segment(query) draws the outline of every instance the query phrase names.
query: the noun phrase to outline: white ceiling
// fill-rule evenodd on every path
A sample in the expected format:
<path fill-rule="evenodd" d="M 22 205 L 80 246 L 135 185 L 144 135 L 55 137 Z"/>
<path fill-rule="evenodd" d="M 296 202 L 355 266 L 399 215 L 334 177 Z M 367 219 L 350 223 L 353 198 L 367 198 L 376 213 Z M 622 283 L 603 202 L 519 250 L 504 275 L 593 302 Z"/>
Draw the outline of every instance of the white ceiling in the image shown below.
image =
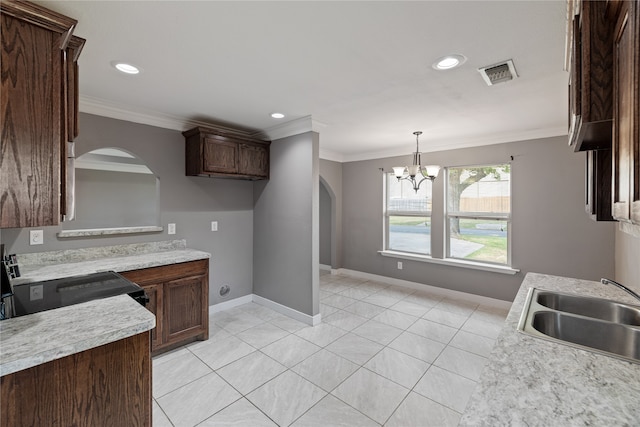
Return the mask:
<path fill-rule="evenodd" d="M 301 2 L 134 1 L 50 1 L 37 3 L 79 20 L 75 34 L 88 40 L 80 58 L 81 110 L 88 112 L 184 130 L 195 122 L 230 124 L 254 130 L 267 130 L 284 122 L 310 117 L 320 134 L 321 157 L 341 161 L 410 154 L 416 144 L 412 131 L 422 130 L 421 151 L 432 151 L 567 134 L 567 72 L 563 71 L 566 12 L 566 1 L 455 1 Z M 476 69 L 512 58 L 520 78 L 488 88 Z M 430 67 L 438 57 L 452 53 L 464 54 L 468 59 L 464 65 L 451 71 L 436 71 Z M 128 61 L 144 69 L 138 76 L 122 75 L 109 65 L 114 60 Z M 274 111 L 285 113 L 287 118 L 277 121 L 269 116 Z"/>

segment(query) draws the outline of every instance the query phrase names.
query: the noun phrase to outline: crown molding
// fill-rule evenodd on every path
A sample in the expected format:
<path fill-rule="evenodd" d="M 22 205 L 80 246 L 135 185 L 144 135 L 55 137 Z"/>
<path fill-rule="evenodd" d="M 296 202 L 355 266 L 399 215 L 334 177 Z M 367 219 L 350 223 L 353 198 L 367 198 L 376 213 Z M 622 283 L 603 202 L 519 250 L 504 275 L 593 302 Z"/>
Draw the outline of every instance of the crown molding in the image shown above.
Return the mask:
<path fill-rule="evenodd" d="M 79 108 L 80 112 L 86 113 L 142 124 L 168 129 L 183 131 L 199 126 L 211 126 L 211 123 L 188 119 L 181 117 L 150 111 L 135 110 L 123 105 L 105 101 L 97 98 L 84 95 L 80 95 L 79 100 Z"/>
<path fill-rule="evenodd" d="M 198 126 L 209 127 L 211 123 L 193 120 L 151 111 L 134 110 L 129 107 L 109 102 L 96 98 L 80 94 L 79 111 L 115 119 L 175 130 L 184 131 Z M 458 138 L 453 141 L 445 141 L 438 143 L 431 142 L 424 147 L 423 153 L 475 147 L 568 135 L 565 126 L 547 128 L 505 133 L 496 135 L 462 139 Z M 262 131 L 255 132 L 254 136 L 263 136 L 271 140 L 275 140 L 311 131 L 319 133 L 328 125 L 312 119 L 309 115 L 273 126 Z M 346 155 L 320 148 L 319 153 L 319 158 L 341 163 L 402 156 L 411 154 L 411 147 L 407 145 L 406 149 L 395 148 L 390 150 Z"/>
<path fill-rule="evenodd" d="M 188 119 L 152 111 L 135 110 L 128 106 L 102 100 L 98 98 L 83 95 L 79 96 L 79 108 L 81 112 L 142 124 L 180 131 L 184 131 L 198 126 L 209 127 L 212 123 Z M 265 137 L 271 140 L 279 139 L 311 131 L 320 133 L 327 125 L 323 123 L 316 121 L 309 115 L 273 126 L 264 130 L 255 132 L 252 136 Z"/>
<path fill-rule="evenodd" d="M 319 158 L 322 159 L 336 162 L 340 163 L 344 163 L 345 162 L 344 157 L 342 154 L 329 150 L 325 150 L 321 148 L 319 150 Z"/>
<path fill-rule="evenodd" d="M 275 140 L 311 131 L 320 133 L 322 129 L 327 128 L 326 124 L 313 120 L 311 115 L 308 115 L 270 127 L 260 132 L 260 133 L 265 135 L 271 140 Z"/>
<path fill-rule="evenodd" d="M 497 135 L 483 136 L 477 138 L 455 139 L 455 142 L 449 141 L 443 141 L 438 144 L 431 142 L 420 152 L 424 153 L 444 151 L 467 148 L 530 140 L 562 136 L 567 136 L 567 130 L 566 126 L 560 126 L 541 129 L 530 130 L 519 132 L 510 132 Z M 381 151 L 348 155 L 341 155 L 341 162 L 345 162 L 360 161 L 412 155 L 411 146 L 407 146 L 407 149 L 393 148 L 395 149 Z"/>

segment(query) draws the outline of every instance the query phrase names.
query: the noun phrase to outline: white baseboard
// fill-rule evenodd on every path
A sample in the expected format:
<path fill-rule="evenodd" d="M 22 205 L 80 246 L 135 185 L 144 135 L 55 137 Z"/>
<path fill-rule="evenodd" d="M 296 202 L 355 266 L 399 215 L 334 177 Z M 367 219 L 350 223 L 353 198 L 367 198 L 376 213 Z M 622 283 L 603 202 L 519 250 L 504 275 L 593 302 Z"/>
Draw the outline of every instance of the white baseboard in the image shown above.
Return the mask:
<path fill-rule="evenodd" d="M 433 286 L 420 283 L 387 277 L 348 269 L 341 268 L 337 270 L 337 274 L 377 281 L 388 284 L 405 287 L 412 289 L 426 291 L 438 295 L 465 301 L 477 304 L 481 304 L 504 309 L 511 309 L 512 302 L 487 297 Z"/>
<path fill-rule="evenodd" d="M 319 269 L 325 271 L 330 271 L 332 270 L 331 265 L 319 264 Z"/>
<path fill-rule="evenodd" d="M 306 314 L 290 308 L 278 303 L 254 294 L 250 294 L 210 306 L 209 307 L 209 314 L 220 312 L 251 302 L 270 308 L 279 313 L 304 323 L 311 326 L 315 326 L 321 323 L 321 315 L 319 314 L 312 316 Z"/>
<path fill-rule="evenodd" d="M 218 312 L 224 311 L 253 301 L 253 294 L 243 296 L 227 301 L 222 302 L 209 306 L 209 314 L 212 314 Z"/>
<path fill-rule="evenodd" d="M 315 326 L 321 323 L 321 316 L 319 313 L 314 316 L 308 315 L 273 301 L 257 295 L 253 294 L 253 302 L 264 306 L 272 309 L 277 312 L 299 321 L 311 326 Z"/>

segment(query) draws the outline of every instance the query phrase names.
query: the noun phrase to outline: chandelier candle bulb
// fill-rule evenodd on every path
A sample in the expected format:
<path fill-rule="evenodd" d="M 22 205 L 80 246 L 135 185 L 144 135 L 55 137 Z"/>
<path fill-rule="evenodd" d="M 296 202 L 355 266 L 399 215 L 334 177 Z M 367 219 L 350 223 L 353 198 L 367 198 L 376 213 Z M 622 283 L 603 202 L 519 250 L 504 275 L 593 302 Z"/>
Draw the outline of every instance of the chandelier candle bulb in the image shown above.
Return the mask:
<path fill-rule="evenodd" d="M 399 179 L 404 175 L 406 169 L 403 165 L 402 167 L 393 167 L 394 172 L 395 176 Z"/>
<path fill-rule="evenodd" d="M 440 166 L 438 165 L 426 165 L 424 169 L 423 174 L 425 177 L 429 177 L 433 176 L 434 178 L 438 175 L 440 170 Z"/>

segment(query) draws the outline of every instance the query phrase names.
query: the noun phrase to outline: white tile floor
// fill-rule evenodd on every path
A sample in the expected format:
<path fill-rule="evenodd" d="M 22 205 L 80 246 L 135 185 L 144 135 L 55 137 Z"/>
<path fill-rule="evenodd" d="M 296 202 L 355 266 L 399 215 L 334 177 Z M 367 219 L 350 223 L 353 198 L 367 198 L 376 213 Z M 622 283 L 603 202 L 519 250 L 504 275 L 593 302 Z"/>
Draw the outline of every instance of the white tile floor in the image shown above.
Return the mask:
<path fill-rule="evenodd" d="M 312 328 L 257 304 L 250 303 L 210 316 L 210 340 L 193 344 L 153 359 L 153 414 L 154 426 L 332 426 L 391 426 L 416 427 L 457 425 L 507 314 L 506 310 L 443 298 L 437 295 L 345 276 L 321 275 L 320 284 L 322 324 Z"/>

